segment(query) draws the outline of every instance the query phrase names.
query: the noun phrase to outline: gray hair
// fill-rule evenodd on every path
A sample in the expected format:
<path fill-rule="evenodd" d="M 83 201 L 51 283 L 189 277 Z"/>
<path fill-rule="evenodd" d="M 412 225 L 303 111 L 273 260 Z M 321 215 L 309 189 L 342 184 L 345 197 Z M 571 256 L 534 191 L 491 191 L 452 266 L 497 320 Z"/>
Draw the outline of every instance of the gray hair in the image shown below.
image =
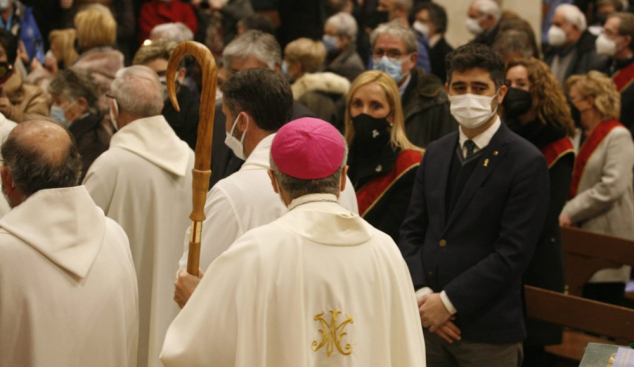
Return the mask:
<path fill-rule="evenodd" d="M 326 24 L 332 24 L 337 30 L 338 35 L 341 37 L 347 36 L 352 40 L 356 39 L 358 28 L 356 21 L 353 16 L 344 12 L 340 12 L 326 19 Z"/>
<path fill-rule="evenodd" d="M 271 154 L 270 159 L 270 166 L 281 189 L 289 195 L 292 200 L 310 194 L 331 194 L 338 195 L 340 192 L 340 185 L 342 172 L 347 163 L 348 153 L 348 148 L 343 135 L 342 137 L 344 148 L 344 155 L 341 166 L 331 175 L 324 178 L 312 180 L 301 179 L 290 176 L 278 169 L 273 159 Z"/>
<path fill-rule="evenodd" d="M 147 117 L 159 115 L 163 107 L 164 101 L 163 89 L 157 74 L 151 69 L 145 66 L 140 65 L 136 65 L 122 69 L 117 72 L 114 80 L 111 86 L 111 93 L 116 100 L 121 110 L 131 114 Z"/>
<path fill-rule="evenodd" d="M 282 61 L 281 50 L 280 45 L 272 35 L 256 30 L 249 30 L 229 43 L 223 51 L 224 66 L 230 68 L 232 58 L 243 59 L 250 56 L 254 57 L 264 64 L 266 64 L 269 69 L 274 70 L 277 65 L 281 65 Z"/>
<path fill-rule="evenodd" d="M 71 101 L 74 101 L 81 97 L 85 98 L 89 109 L 96 109 L 98 98 L 97 94 L 98 86 L 93 80 L 89 71 L 84 69 L 72 68 L 59 71 L 53 78 L 48 86 L 48 93 L 54 96 L 57 95 L 63 95 Z"/>
<path fill-rule="evenodd" d="M 556 7 L 555 13 L 556 12 L 562 11 L 567 22 L 571 24 L 576 26 L 579 30 L 581 32 L 585 31 L 587 27 L 587 24 L 585 16 L 577 6 L 569 4 L 562 4 Z"/>
<path fill-rule="evenodd" d="M 475 0 L 473 3 L 477 8 L 480 13 L 484 15 L 492 15 L 497 22 L 501 17 L 501 10 L 499 6 L 495 1 L 491 0 Z"/>
<path fill-rule="evenodd" d="M 151 31 L 149 36 L 151 40 L 165 39 L 179 43 L 179 44 L 186 41 L 190 41 L 194 39 L 194 36 L 191 30 L 184 24 L 179 22 L 180 23 L 167 23 L 158 25 L 154 27 Z"/>
<path fill-rule="evenodd" d="M 17 132 L 11 133 L 6 141 L 2 146 L 1 151 L 4 161 L 3 165 L 9 168 L 11 178 L 16 186 L 24 196 L 28 197 L 41 190 L 78 186 L 80 180 L 82 166 L 81 157 L 70 132 L 53 120 L 41 119 L 22 122 Z M 36 135 L 29 133 L 29 130 L 39 129 L 43 124 L 53 124 L 60 129 L 59 134 L 66 134 L 68 138 L 66 146 L 59 146 L 60 139 L 56 134 Z"/>
<path fill-rule="evenodd" d="M 373 47 L 380 36 L 387 34 L 400 39 L 404 42 L 406 47 L 406 51 L 409 53 L 418 52 L 418 44 L 415 35 L 411 29 L 406 27 L 402 25 L 396 21 L 393 21 L 388 23 L 384 23 L 378 26 L 372 33 L 370 38 L 372 47 Z"/>
<path fill-rule="evenodd" d="M 526 32 L 512 29 L 501 32 L 496 38 L 493 45 L 493 49 L 502 55 L 521 54 L 523 58 L 531 58 L 535 53 L 530 38 Z"/>

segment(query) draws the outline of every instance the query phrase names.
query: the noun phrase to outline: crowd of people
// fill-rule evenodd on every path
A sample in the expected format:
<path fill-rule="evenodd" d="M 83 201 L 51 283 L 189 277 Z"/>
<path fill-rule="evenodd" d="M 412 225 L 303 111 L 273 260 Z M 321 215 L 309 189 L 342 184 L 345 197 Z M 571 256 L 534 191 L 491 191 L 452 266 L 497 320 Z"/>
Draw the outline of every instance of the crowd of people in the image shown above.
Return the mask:
<path fill-rule="evenodd" d="M 541 30 L 492 0 L 473 0 L 465 13 L 465 26 L 474 39 L 455 48 L 446 38 L 449 2 L 422 0 L 147 0 L 0 0 L 0 156 L 3 197 L 0 201 L 0 367 L 7 366 L 337 366 L 550 366 L 545 347 L 562 343 L 562 327 L 526 318 L 523 284 L 564 293 L 566 285 L 561 227 L 573 227 L 634 240 L 634 11 L 625 0 L 545 1 Z M 201 100 L 213 85 L 203 83 L 204 69 L 188 56 L 175 68 L 175 108 L 168 94 L 168 63 L 172 54 L 184 41 L 198 41 L 210 50 L 218 66 L 216 100 Z M 625 306 L 625 286 L 632 278 L 631 267 L 598 271 L 583 288 L 584 298 Z M 214 107 L 210 175 L 194 169 L 201 115 Z M 209 183 L 202 230 L 191 230 L 192 195 L 202 180 Z M 199 275 L 188 273 L 189 242 L 201 238 Z"/>

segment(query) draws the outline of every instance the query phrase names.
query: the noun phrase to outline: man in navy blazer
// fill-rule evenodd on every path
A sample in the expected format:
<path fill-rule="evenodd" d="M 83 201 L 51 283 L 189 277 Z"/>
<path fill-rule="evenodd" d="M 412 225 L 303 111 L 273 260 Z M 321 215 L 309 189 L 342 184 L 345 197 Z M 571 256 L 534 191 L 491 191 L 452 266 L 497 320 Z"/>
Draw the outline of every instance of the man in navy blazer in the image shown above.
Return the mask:
<path fill-rule="evenodd" d="M 522 361 L 522 341 L 526 335 L 523 308 L 521 276 L 530 261 L 544 223 L 549 201 L 549 181 L 547 165 L 543 156 L 534 146 L 509 130 L 498 117 L 497 110 L 506 93 L 504 63 L 500 56 L 487 45 L 471 43 L 457 49 L 447 57 L 448 81 L 446 87 L 451 103 L 451 112 L 460 125 L 460 129 L 430 144 L 419 167 L 410 205 L 401 230 L 400 248 L 409 267 L 419 301 L 420 314 L 425 335 L 428 365 L 439 367 L 446 366 L 520 366 Z"/>

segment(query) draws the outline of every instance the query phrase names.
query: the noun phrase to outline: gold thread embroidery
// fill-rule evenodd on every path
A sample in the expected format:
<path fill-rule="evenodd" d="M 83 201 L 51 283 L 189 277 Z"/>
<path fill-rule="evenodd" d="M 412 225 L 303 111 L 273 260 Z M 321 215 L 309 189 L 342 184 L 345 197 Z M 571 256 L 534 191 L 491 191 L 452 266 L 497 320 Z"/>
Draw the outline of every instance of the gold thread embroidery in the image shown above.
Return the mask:
<path fill-rule="evenodd" d="M 338 316 L 342 312 L 334 310 L 330 310 L 331 316 L 331 321 L 330 325 L 323 317 L 324 311 L 314 316 L 314 320 L 321 322 L 322 327 L 319 331 L 321 337 L 321 341 L 314 340 L 312 344 L 312 350 L 316 352 L 326 344 L 326 352 L 328 357 L 332 356 L 335 347 L 342 355 L 346 356 L 351 354 L 353 350 L 353 346 L 351 344 L 347 343 L 343 349 L 341 345 L 342 339 L 347 333 L 343 331 L 347 325 L 355 322 L 352 317 L 346 314 L 346 320 L 339 325 L 337 325 Z"/>

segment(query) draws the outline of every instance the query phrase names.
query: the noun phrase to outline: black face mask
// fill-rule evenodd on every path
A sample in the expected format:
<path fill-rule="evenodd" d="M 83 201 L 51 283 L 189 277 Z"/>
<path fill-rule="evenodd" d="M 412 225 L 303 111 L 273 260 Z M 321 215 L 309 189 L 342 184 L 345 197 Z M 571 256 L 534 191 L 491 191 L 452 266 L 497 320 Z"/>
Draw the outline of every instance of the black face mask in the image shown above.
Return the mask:
<path fill-rule="evenodd" d="M 510 117 L 518 117 L 524 114 L 530 110 L 532 106 L 532 95 L 528 92 L 524 90 L 518 88 L 510 87 L 503 101 L 503 105 L 505 114 Z"/>
<path fill-rule="evenodd" d="M 353 145 L 355 150 L 359 150 L 368 154 L 375 152 L 377 152 L 390 142 L 390 125 L 387 120 L 387 117 L 381 118 L 375 118 L 366 114 L 361 114 L 351 119 L 354 127 L 355 133 Z"/>
<path fill-rule="evenodd" d="M 372 28 L 372 29 L 376 28 L 379 24 L 385 23 L 387 22 L 389 17 L 389 13 L 386 11 L 375 11 L 368 16 L 366 20 L 366 26 Z"/>

